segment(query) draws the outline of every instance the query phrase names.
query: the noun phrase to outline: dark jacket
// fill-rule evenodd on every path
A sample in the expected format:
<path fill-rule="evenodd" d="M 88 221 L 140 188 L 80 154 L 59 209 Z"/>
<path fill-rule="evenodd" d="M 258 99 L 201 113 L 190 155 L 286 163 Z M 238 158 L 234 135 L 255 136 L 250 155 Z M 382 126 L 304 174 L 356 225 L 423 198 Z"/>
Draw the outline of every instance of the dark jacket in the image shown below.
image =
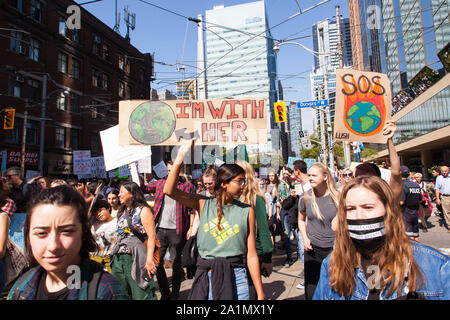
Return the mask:
<path fill-rule="evenodd" d="M 282 208 L 287 211 L 289 212 L 289 222 L 294 228 L 298 228 L 298 198 L 299 197 L 290 195 L 290 196 L 285 199 L 282 203 Z"/>

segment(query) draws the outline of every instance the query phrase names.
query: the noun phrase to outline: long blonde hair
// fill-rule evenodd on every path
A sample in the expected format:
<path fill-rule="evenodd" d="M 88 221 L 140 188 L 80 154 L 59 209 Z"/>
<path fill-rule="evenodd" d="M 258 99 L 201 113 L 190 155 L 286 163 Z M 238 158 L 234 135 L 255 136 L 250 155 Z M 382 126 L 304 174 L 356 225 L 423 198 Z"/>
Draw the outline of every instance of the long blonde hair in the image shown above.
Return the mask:
<path fill-rule="evenodd" d="M 256 203 L 256 196 L 261 196 L 265 203 L 265 197 L 260 189 L 258 181 L 256 178 L 255 172 L 252 166 L 248 162 L 244 161 L 237 161 L 236 164 L 243 168 L 245 172 L 245 176 L 247 181 L 247 185 L 240 197 L 240 201 L 255 207 Z"/>
<path fill-rule="evenodd" d="M 372 259 L 372 263 L 379 267 L 379 288 L 386 292 L 389 298 L 396 290 L 399 296 L 405 283 L 405 274 L 408 278 L 407 284 L 409 291 L 416 291 L 423 283 L 423 278 L 419 268 L 415 262 L 410 241 L 406 234 L 400 206 L 388 184 L 377 176 L 360 176 L 351 180 L 344 188 L 340 195 L 337 218 L 338 222 L 334 249 L 331 255 L 329 272 L 330 286 L 342 296 L 348 297 L 352 295 L 356 280 L 355 268 L 361 265 L 361 255 L 356 249 L 350 237 L 348 229 L 346 207 L 346 198 L 350 188 L 363 187 L 375 193 L 384 205 L 386 210 L 384 217 L 386 236 L 383 246 L 377 251 Z"/>
<path fill-rule="evenodd" d="M 317 167 L 321 170 L 322 174 L 327 177 L 326 182 L 328 191 L 337 209 L 338 205 L 339 193 L 335 185 L 335 181 L 330 171 L 324 164 L 320 163 L 316 163 L 311 166 Z M 320 221 L 324 221 L 324 217 L 320 210 L 319 206 L 318 206 L 314 190 L 311 190 L 311 199 L 312 205 L 311 205 L 313 213 Z M 305 193 L 305 202 L 309 193 Z"/>

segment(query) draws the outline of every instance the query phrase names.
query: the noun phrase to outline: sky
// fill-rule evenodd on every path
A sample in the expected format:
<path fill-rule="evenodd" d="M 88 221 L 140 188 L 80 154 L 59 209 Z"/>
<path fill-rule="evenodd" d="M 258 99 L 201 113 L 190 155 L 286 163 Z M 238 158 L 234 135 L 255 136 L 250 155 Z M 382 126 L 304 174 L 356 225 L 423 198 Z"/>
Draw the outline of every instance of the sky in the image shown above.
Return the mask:
<path fill-rule="evenodd" d="M 136 15 L 136 28 L 130 31 L 131 44 L 144 53 L 154 54 L 155 64 L 155 79 L 150 86 L 158 91 L 170 90 L 175 92 L 175 80 L 181 80 L 183 76 L 176 66 L 181 64 L 185 65 L 184 79 L 196 75 L 196 68 L 190 66 L 195 66 L 197 58 L 197 25 L 184 17 L 197 18 L 198 13 L 205 15 L 205 10 L 211 10 L 216 5 L 231 6 L 251 2 L 244 0 L 117 0 L 117 11 L 121 13 L 120 32 L 122 36 L 126 36 L 126 26 L 123 20 L 125 7 L 129 5 L 129 10 Z M 323 1 L 321 0 L 265 0 L 266 12 L 273 37 L 278 40 L 291 40 L 312 49 L 312 26 L 319 21 L 334 17 L 336 12 L 336 6 L 340 6 L 340 13 L 343 18 L 348 18 L 347 0 L 331 0 L 293 18 L 287 19 L 299 12 L 299 7 L 303 11 Z M 284 100 L 299 101 L 311 101 L 311 95 L 309 75 L 314 63 L 313 55 L 297 45 L 283 45 L 277 55 L 277 80 L 281 80 L 284 91 Z M 102 21 L 113 29 L 115 23 L 115 10 L 116 0 L 107 0 L 91 3 L 87 0 L 77 0 L 79 4 L 87 3 L 83 7 Z M 304 130 L 312 130 L 312 110 L 302 110 L 302 124 Z"/>

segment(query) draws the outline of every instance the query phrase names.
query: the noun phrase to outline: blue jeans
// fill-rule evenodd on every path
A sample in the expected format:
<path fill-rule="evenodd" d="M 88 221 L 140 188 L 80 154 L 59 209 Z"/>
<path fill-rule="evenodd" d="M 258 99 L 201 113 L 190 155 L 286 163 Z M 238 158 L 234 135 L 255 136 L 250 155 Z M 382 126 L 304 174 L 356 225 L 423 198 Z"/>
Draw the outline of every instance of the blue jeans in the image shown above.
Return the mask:
<path fill-rule="evenodd" d="M 232 278 L 233 284 L 232 283 L 233 291 L 233 300 L 250 300 L 249 291 L 248 280 L 247 275 L 246 268 L 241 267 L 239 268 L 233 268 Z M 209 284 L 209 289 L 208 300 L 213 300 L 212 295 L 211 276 L 211 272 L 208 272 Z"/>
<path fill-rule="evenodd" d="M 5 259 L 3 258 L 1 259 L 0 260 L 0 292 L 2 291 L 6 283 L 6 272 Z"/>
<path fill-rule="evenodd" d="M 303 265 L 304 259 L 303 254 L 304 250 L 303 241 L 300 235 L 298 228 L 293 229 L 291 224 L 289 222 L 289 216 L 290 215 L 286 214 L 283 217 L 283 226 L 285 237 L 285 239 L 284 244 L 288 260 L 289 258 L 290 260 L 292 256 L 292 252 L 290 240 L 290 235 L 292 231 L 293 233 L 297 243 L 297 248 L 300 259 Z"/>
<path fill-rule="evenodd" d="M 355 162 L 360 162 L 361 154 L 362 153 L 356 152 L 358 153 L 354 153 Z"/>

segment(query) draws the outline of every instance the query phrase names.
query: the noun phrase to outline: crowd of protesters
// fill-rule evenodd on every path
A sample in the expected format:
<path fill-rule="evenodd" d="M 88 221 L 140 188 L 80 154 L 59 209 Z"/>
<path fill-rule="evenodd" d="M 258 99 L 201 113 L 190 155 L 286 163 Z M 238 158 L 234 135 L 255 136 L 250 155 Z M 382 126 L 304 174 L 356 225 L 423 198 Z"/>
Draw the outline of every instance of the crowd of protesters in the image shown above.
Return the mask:
<path fill-rule="evenodd" d="M 265 299 L 261 276 L 270 277 L 273 269 L 272 254 L 279 247 L 287 255 L 283 265 L 289 268 L 298 258 L 303 266 L 303 280 L 297 284 L 297 289 L 305 289 L 305 299 L 450 299 L 450 266 L 448 257 L 419 243 L 419 225 L 427 232 L 427 220 L 433 212 L 444 219 L 446 228 L 450 231 L 450 182 L 447 165 L 433 170 L 433 182 L 425 183 L 421 174 L 401 165 L 391 139 L 395 131 L 394 123 L 388 123 L 383 133 L 387 136 L 391 164 L 389 181 L 383 181 L 379 166 L 372 163 L 332 171 L 320 162 L 308 167 L 304 161 L 296 160 L 291 167 L 272 168 L 267 177 L 259 177 L 253 166 L 245 161 L 219 166 L 209 165 L 198 180 L 183 172 L 183 160 L 194 145 L 194 140 L 182 146 L 174 160 L 167 163 L 168 176 L 160 178 L 152 175 L 138 184 L 127 179 L 99 179 L 91 180 L 34 178 L 27 182 L 20 177 L 20 168 L 9 168 L 0 183 L 0 290 L 3 298 L 28 300 L 115 299 L 154 300 L 158 289 L 162 300 L 178 300 L 182 280 L 194 278 L 188 299 L 197 300 L 246 300 Z M 27 213 L 24 228 L 24 253 L 8 238 L 10 220 L 16 212 Z M 68 269 L 78 265 L 81 271 L 78 285 L 74 285 Z M 168 259 L 172 268 L 172 276 L 169 282 L 165 269 Z M 377 270 L 375 282 L 369 282 L 374 266 Z"/>

